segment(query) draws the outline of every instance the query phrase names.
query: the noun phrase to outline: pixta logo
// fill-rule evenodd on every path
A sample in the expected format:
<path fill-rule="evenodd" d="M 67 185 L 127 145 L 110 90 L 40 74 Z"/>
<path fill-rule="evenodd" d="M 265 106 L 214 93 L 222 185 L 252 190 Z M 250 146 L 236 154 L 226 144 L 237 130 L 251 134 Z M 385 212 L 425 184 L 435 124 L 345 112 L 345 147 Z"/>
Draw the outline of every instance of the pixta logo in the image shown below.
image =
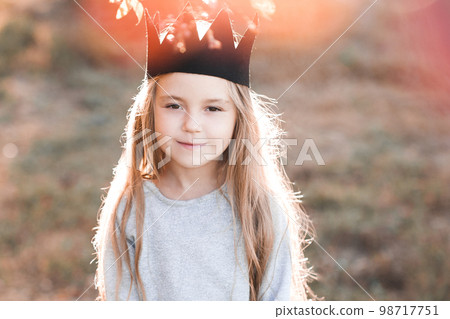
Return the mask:
<path fill-rule="evenodd" d="M 171 136 L 164 136 L 159 139 L 157 138 L 163 134 L 158 132 L 153 132 L 149 129 L 143 129 L 126 142 L 129 143 L 135 144 L 135 156 L 134 161 L 137 168 L 140 164 L 144 156 L 147 156 L 147 160 L 151 163 L 149 155 L 152 154 L 164 144 L 171 140 Z M 157 163 L 157 168 L 159 169 L 169 162 L 171 159 L 171 148 L 169 145 L 162 153 L 164 154 L 164 158 Z M 130 167 L 133 160 L 133 154 L 129 152 L 127 158 L 127 166 Z"/>

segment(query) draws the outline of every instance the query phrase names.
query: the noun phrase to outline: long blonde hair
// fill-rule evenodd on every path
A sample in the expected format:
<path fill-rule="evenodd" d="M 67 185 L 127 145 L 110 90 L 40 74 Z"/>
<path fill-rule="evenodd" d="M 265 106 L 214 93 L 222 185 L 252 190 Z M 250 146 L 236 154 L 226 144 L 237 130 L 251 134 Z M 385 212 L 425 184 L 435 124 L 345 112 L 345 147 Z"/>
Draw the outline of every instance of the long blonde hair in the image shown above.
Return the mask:
<path fill-rule="evenodd" d="M 250 300 L 257 300 L 265 292 L 260 291 L 263 278 L 274 243 L 274 232 L 270 206 L 270 197 L 273 196 L 286 214 L 289 227 L 292 267 L 291 300 L 304 300 L 316 297 L 310 289 L 308 284 L 315 276 L 304 257 L 303 251 L 314 235 L 314 229 L 301 204 L 301 195 L 294 191 L 280 160 L 283 132 L 279 116 L 272 110 L 276 101 L 256 93 L 248 87 L 227 81 L 228 93 L 237 110 L 237 119 L 233 135 L 234 145 L 225 149 L 218 174 L 225 178 L 234 219 L 240 221 L 248 265 L 248 275 L 250 290 Z M 125 144 L 120 160 L 114 170 L 114 177 L 107 195 L 99 211 L 97 231 L 92 242 L 96 251 L 98 263 L 95 279 L 95 285 L 99 292 L 98 300 L 106 300 L 103 263 L 106 244 L 111 239 L 117 262 L 116 300 L 122 273 L 122 261 L 124 260 L 131 276 L 131 283 L 135 282 L 142 299 L 147 300 L 139 270 L 139 260 L 141 253 L 144 216 L 144 204 L 143 179 L 158 179 L 165 166 L 157 168 L 164 155 L 160 149 L 152 150 L 153 142 L 143 143 L 145 137 L 141 132 L 155 132 L 153 113 L 159 77 L 150 80 L 145 80 L 127 115 L 128 122 L 125 129 Z M 125 228 L 132 206 L 135 210 L 136 224 L 135 260 L 131 261 L 127 249 Z M 252 154 L 243 142 L 245 138 L 251 145 L 255 145 L 262 139 L 268 140 L 257 151 L 264 160 L 264 165 L 253 160 L 247 161 Z M 114 235 L 118 207 L 123 197 L 127 198 L 120 225 L 120 234 Z M 231 159 L 236 165 L 228 165 Z M 112 238 L 108 238 L 107 234 L 113 234 Z M 135 264 L 132 272 L 131 262 Z"/>

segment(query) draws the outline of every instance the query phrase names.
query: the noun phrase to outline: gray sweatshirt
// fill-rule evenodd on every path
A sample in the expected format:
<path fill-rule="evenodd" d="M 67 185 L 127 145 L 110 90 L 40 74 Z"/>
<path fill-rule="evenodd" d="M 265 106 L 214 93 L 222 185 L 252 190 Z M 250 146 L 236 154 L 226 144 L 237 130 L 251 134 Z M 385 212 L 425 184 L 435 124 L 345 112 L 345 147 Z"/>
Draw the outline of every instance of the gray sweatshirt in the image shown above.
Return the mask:
<path fill-rule="evenodd" d="M 246 256 L 240 224 L 237 219 L 234 224 L 230 205 L 217 189 L 201 197 L 189 200 L 173 200 L 164 196 L 152 181 L 144 180 L 145 212 L 142 250 L 139 262 L 140 273 L 148 300 L 249 300 L 249 285 Z M 272 200 L 271 208 L 275 232 L 275 241 L 259 294 L 260 300 L 290 300 L 291 262 L 286 218 L 280 207 Z M 104 266 L 105 276 L 105 284 L 107 300 L 115 300 L 117 267 L 111 241 L 107 241 Z M 133 273 L 135 272 L 134 265 L 136 232 L 134 207 L 133 206 L 126 228 L 126 233 Z M 130 284 L 130 275 L 125 260 L 122 266 L 122 280 L 119 287 L 118 300 L 127 300 Z M 141 300 L 135 282 L 133 282 L 129 300 Z M 125 203 L 124 198 L 118 206 L 117 233 L 119 222 L 122 216 Z M 226 183 L 222 187 L 226 195 Z M 235 240 L 237 251 L 237 260 L 235 253 Z"/>

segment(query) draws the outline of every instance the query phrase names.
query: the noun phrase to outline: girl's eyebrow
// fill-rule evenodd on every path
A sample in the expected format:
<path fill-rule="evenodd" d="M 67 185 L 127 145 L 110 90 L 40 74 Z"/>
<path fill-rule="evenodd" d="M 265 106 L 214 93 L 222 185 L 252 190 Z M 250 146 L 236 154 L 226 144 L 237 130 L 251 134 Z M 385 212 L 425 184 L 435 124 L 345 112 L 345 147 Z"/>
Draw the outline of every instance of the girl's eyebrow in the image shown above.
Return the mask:
<path fill-rule="evenodd" d="M 206 99 L 202 101 L 205 103 L 213 103 L 218 102 L 226 104 L 231 104 L 231 102 L 227 100 L 223 99 L 211 98 L 213 99 Z M 186 101 L 181 97 L 180 97 L 173 95 L 161 95 L 159 99 L 163 99 L 178 100 L 184 102 Z"/>

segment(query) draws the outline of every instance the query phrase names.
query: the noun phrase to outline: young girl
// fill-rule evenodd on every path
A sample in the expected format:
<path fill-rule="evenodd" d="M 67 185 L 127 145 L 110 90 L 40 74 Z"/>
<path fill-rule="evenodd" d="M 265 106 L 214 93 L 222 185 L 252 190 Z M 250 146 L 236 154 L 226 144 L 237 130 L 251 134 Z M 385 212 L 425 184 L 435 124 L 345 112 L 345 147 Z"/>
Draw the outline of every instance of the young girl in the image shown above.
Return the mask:
<path fill-rule="evenodd" d="M 282 130 L 276 114 L 272 112 L 273 101 L 254 92 L 249 86 L 249 61 L 256 30 L 254 26 L 248 29 L 237 47 L 227 12 L 222 10 L 210 26 L 195 19 L 185 8 L 184 13 L 167 29 L 160 32 L 157 22 L 147 17 L 147 76 L 128 114 L 125 145 L 106 198 L 101 208 L 96 235 L 93 240 L 98 262 L 95 283 L 101 300 L 304 300 L 315 295 L 307 287 L 313 275 L 303 255 L 307 234 L 312 232 L 309 220 L 301 207 L 299 194 L 294 192 L 280 160 Z"/>

